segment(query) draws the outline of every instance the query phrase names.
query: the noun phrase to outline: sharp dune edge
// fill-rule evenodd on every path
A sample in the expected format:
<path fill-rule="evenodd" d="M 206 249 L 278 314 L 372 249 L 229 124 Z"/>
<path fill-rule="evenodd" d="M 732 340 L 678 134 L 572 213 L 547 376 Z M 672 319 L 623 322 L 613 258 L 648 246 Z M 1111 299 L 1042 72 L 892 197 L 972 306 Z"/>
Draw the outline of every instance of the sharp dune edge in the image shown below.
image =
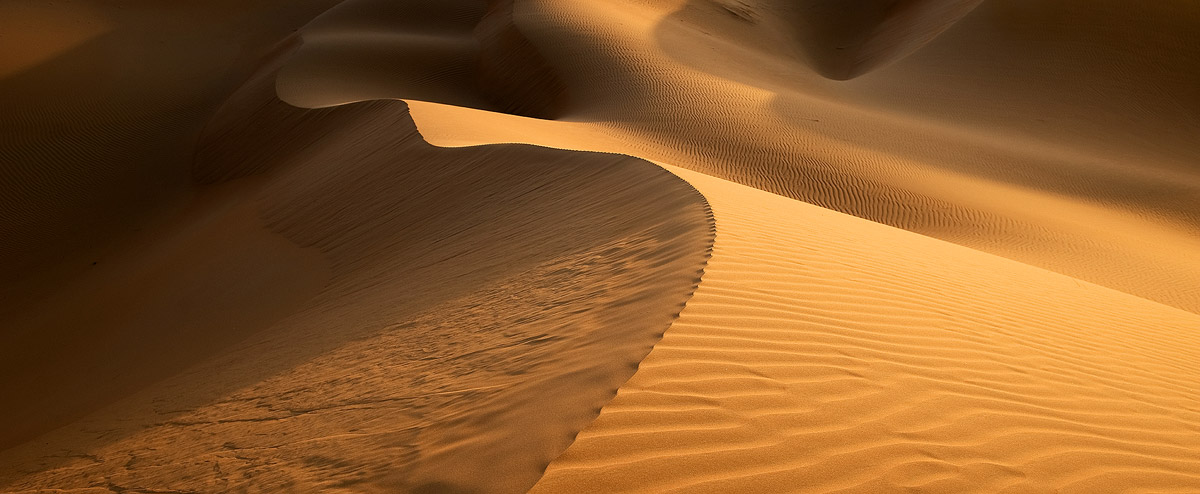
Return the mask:
<path fill-rule="evenodd" d="M 11 110 L 0 124 L 0 254 L 0 377 L 0 492 L 881 492 L 1200 492 L 1200 201 L 1200 42 L 1200 6 L 1181 0 L 1134 6 L 1109 1 L 902 0 L 857 2 L 752 0 L 277 1 L 219 2 L 203 9 L 98 1 L 42 7 L 0 3 L 0 28 L 60 33 L 55 42 L 0 57 L 0 100 Z M 187 28 L 161 27 L 187 17 Z"/>

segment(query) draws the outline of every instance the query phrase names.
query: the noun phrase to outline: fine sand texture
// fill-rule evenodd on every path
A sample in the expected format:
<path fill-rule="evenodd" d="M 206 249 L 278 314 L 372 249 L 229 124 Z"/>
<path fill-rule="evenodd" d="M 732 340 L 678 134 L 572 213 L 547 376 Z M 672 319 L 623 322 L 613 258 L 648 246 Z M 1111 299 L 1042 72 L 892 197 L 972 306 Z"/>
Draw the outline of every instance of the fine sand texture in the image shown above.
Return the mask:
<path fill-rule="evenodd" d="M 263 0 L 193 3 L 103 0 L 0 1 L 0 445 L 0 492 L 27 493 L 745 493 L 1200 493 L 1200 27 L 1200 3 L 1188 0 L 1134 3 L 1112 0 Z"/>
<path fill-rule="evenodd" d="M 1001 493 L 1191 492 L 1200 489 L 1200 413 L 1196 363 L 1200 357 L 1200 316 L 1002 258 L 848 216 L 703 175 L 680 172 L 710 200 L 718 225 L 716 244 L 701 285 L 681 316 L 604 411 L 551 466 L 532 493 L 610 492 L 862 493 L 866 492 Z"/>

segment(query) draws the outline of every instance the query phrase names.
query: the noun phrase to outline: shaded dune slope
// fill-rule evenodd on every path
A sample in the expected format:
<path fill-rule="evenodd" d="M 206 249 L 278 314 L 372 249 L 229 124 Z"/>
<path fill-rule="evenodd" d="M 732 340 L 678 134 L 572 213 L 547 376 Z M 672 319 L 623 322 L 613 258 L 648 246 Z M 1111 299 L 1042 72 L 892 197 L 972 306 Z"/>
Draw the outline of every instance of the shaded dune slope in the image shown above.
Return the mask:
<path fill-rule="evenodd" d="M 5 362 L 5 387 L 40 381 L 43 387 L 16 389 L 28 411 L 62 408 L 65 413 L 44 418 L 6 408 L 4 420 L 44 434 L 0 453 L 1 490 L 193 491 L 518 492 L 527 489 L 626 379 L 679 312 L 697 283 L 711 246 L 712 222 L 704 199 L 679 178 L 649 163 L 628 157 L 510 145 L 443 150 L 424 143 L 401 101 L 381 101 L 314 110 L 293 108 L 275 98 L 275 68 L 267 65 L 208 122 L 192 170 L 196 197 L 169 230 L 149 231 L 107 270 L 78 278 L 52 302 L 13 318 L 24 352 L 47 351 Z M 53 343 L 80 326 L 95 337 L 66 348 Z M 141 320 L 95 318 L 99 306 L 108 313 L 145 315 Z M 79 390 L 123 400 L 112 403 L 77 398 Z"/>

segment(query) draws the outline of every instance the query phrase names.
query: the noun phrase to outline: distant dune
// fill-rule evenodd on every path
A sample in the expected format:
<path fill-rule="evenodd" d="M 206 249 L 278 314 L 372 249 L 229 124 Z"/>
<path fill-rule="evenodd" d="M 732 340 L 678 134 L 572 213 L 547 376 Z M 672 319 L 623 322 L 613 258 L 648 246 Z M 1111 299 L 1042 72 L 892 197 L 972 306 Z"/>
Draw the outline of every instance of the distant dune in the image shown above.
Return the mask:
<path fill-rule="evenodd" d="M 1200 4 L 1185 0 L 1133 4 L 1108 0 L 451 0 L 262 0 L 189 5 L 78 0 L 36 6 L 0 2 L 0 335 L 0 492 L 283 492 L 542 493 L 613 492 L 993 493 L 1200 492 L 1200 141 Z"/>

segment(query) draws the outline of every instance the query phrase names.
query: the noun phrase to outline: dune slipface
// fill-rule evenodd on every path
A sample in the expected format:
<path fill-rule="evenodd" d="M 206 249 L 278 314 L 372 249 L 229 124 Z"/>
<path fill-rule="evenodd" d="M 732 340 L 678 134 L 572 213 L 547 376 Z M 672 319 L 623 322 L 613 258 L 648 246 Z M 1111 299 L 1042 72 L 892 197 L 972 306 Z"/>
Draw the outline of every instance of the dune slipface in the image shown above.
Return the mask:
<path fill-rule="evenodd" d="M 5 423 L 58 429 L 0 453 L 0 485 L 7 491 L 98 488 L 112 491 L 297 492 L 349 489 L 359 492 L 521 492 L 597 413 L 683 307 L 698 280 L 711 245 L 712 226 L 706 203 L 686 182 L 652 164 L 625 156 L 557 151 L 518 144 L 440 150 L 422 141 L 402 101 L 382 101 L 315 110 L 294 108 L 274 98 L 274 70 L 270 65 L 224 104 L 206 126 L 191 174 L 199 186 L 181 230 L 149 233 L 146 245 L 129 245 L 129 258 L 112 262 L 117 272 L 80 278 L 77 290 L 11 320 L 25 357 L 5 361 L 5 385 L 26 384 L 8 396 L 21 406 L 5 410 Z M 32 413 L 66 406 L 72 413 L 48 424 Z M 47 338 L 66 338 L 83 327 L 87 339 L 76 338 L 68 354 Z M 55 362 L 52 370 L 24 362 Z M 108 395 L 83 401 L 80 392 Z M 109 376 L 136 376 L 114 383 Z"/>

